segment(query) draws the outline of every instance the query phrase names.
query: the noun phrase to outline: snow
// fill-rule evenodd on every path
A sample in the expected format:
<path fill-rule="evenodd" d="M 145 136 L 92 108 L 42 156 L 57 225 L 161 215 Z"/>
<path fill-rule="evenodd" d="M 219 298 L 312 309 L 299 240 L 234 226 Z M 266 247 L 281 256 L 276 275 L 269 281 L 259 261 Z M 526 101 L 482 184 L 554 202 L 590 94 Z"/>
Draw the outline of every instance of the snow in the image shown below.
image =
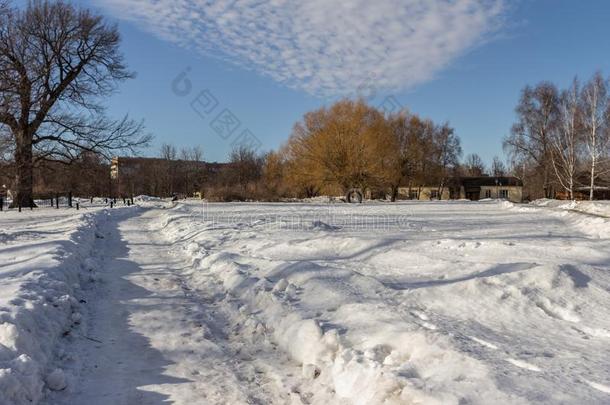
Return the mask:
<path fill-rule="evenodd" d="M 521 205 L 498 201 L 369 203 L 360 205 L 332 204 L 319 200 L 302 203 L 240 203 L 210 204 L 191 200 L 174 203 L 139 197 L 138 207 L 80 212 L 62 209 L 0 214 L 0 404 L 41 403 L 45 404 L 172 403 L 240 404 L 261 403 L 316 404 L 609 403 L 610 371 L 608 348 L 610 341 L 610 219 L 604 217 L 604 203 L 569 205 L 547 202 Z"/>
<path fill-rule="evenodd" d="M 47 377 L 46 381 L 48 387 L 52 390 L 57 391 L 65 389 L 67 385 L 65 375 L 62 369 L 56 369 L 50 373 Z"/>
<path fill-rule="evenodd" d="M 533 209 L 542 209 L 556 216 L 563 217 L 569 225 L 589 235 L 601 238 L 610 238 L 610 226 L 608 226 L 610 215 L 610 201 L 572 201 L 545 199 L 532 201 L 529 205 L 521 205 L 505 202 L 503 207 L 520 211 L 527 211 Z"/>
<path fill-rule="evenodd" d="M 576 211 L 596 215 L 603 216 L 610 219 L 610 201 L 571 201 L 547 199 L 540 199 L 532 202 L 532 205 L 543 207 L 550 207 L 559 209 Z"/>
<path fill-rule="evenodd" d="M 43 396 L 45 384 L 52 389 L 60 389 L 63 384 L 61 370 L 52 370 L 52 365 L 58 340 L 72 330 L 74 324 L 80 321 L 78 311 L 80 305 L 77 297 L 82 296 L 81 279 L 84 274 L 83 267 L 95 239 L 96 224 L 104 219 L 104 211 L 92 209 L 87 212 L 65 209 L 50 209 L 19 213 L 15 211 L 0 213 L 0 404 L 36 404 Z"/>

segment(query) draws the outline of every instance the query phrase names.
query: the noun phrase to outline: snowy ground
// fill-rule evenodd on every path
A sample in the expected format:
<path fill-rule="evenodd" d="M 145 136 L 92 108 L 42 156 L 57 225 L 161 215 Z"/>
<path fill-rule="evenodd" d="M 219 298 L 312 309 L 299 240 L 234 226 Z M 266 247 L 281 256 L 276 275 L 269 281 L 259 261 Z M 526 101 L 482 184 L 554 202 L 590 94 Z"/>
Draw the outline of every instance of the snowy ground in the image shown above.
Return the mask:
<path fill-rule="evenodd" d="M 0 404 L 202 404 L 369 404 L 610 403 L 610 222 L 604 211 L 545 204 L 525 206 L 499 202 L 372 203 L 354 206 L 342 204 L 207 204 L 191 201 L 174 205 L 142 200 L 140 208 L 100 209 L 85 214 L 66 210 L 0 214 Z"/>

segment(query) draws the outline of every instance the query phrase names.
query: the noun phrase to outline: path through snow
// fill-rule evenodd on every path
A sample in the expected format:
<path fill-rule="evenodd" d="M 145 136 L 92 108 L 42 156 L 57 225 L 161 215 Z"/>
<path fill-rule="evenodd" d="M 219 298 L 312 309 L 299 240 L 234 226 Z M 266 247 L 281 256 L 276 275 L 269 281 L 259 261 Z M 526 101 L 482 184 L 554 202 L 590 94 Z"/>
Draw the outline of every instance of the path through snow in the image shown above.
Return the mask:
<path fill-rule="evenodd" d="M 171 403 L 190 404 L 217 403 L 240 404 L 289 403 L 291 373 L 300 377 L 300 369 L 272 345 L 250 346 L 239 337 L 240 326 L 234 318 L 240 318 L 238 309 L 221 290 L 192 291 L 179 275 L 186 264 L 179 256 L 171 255 L 171 246 L 154 226 L 159 211 L 154 210 L 133 216 L 133 211 L 114 216 L 100 231 L 105 237 L 98 239 L 93 258 L 99 269 L 98 283 L 90 292 L 90 308 L 87 336 L 95 340 L 83 339 L 68 342 L 64 351 L 70 351 L 72 360 L 65 365 L 73 375 L 79 375 L 65 391 L 50 393 L 46 404 L 126 405 Z"/>

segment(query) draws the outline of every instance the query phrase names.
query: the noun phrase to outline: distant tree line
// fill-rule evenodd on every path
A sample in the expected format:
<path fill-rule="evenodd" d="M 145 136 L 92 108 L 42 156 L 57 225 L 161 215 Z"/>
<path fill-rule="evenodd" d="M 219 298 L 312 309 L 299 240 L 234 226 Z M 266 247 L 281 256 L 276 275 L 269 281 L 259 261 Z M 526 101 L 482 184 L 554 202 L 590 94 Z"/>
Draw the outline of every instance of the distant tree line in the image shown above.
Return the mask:
<path fill-rule="evenodd" d="M 559 89 L 551 82 L 542 82 L 534 86 L 525 86 L 516 110 L 517 121 L 504 141 L 504 147 L 511 159 L 512 173 L 522 178 L 532 198 L 544 197 L 551 198 L 561 195 L 571 199 L 582 197 L 593 199 L 595 191 L 610 185 L 610 102 L 609 81 L 599 72 L 582 85 L 576 77 L 567 89 Z"/>
<path fill-rule="evenodd" d="M 439 124 L 405 111 L 396 114 L 388 115 L 360 100 L 342 100 L 329 106 L 308 113 L 296 124 L 288 140 L 279 150 L 266 153 L 258 153 L 243 147 L 238 147 L 231 153 L 229 162 L 213 184 L 209 182 L 204 195 L 222 200 L 231 199 L 255 199 L 274 200 L 282 198 L 301 198 L 322 195 L 343 195 L 352 188 L 371 191 L 374 197 L 396 199 L 399 187 L 411 187 L 432 186 L 437 187 L 440 195 L 444 189 L 451 186 L 450 182 L 460 176 L 486 175 L 486 169 L 479 155 L 469 155 L 465 163 L 459 164 L 462 151 L 460 140 L 448 123 Z M 505 174 L 504 165 L 496 157 L 496 169 Z"/>
<path fill-rule="evenodd" d="M 447 123 L 439 124 L 411 113 L 405 112 L 388 116 L 361 100 L 342 100 L 330 106 L 307 113 L 295 126 L 287 142 L 279 150 L 266 153 L 255 151 L 245 146 L 238 146 L 232 150 L 227 163 L 218 167 L 218 171 L 199 180 L 200 190 L 205 197 L 215 200 L 276 200 L 284 198 L 314 197 L 323 194 L 343 195 L 351 188 L 370 190 L 378 197 L 396 199 L 399 187 L 437 186 L 440 192 L 449 185 L 450 180 L 458 175 L 482 174 L 485 170 L 482 163 L 474 167 L 481 160 L 477 155 L 468 156 L 474 160 L 473 166 L 460 165 L 461 148 L 459 138 Z M 161 172 L 151 176 L 140 174 L 141 181 L 165 181 L 176 194 L 192 195 L 180 180 L 183 176 L 177 170 L 183 166 L 174 146 L 167 144 L 161 147 L 161 157 L 167 161 Z"/>

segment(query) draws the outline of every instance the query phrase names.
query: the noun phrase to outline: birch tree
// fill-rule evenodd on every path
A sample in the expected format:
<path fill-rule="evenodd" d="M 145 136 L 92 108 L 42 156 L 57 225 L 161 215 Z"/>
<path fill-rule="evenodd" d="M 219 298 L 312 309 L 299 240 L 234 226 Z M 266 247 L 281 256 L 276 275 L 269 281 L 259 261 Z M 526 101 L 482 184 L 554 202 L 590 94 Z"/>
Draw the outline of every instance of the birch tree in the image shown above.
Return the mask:
<path fill-rule="evenodd" d="M 609 110 L 608 83 L 603 77 L 600 72 L 597 72 L 584 87 L 582 94 L 583 120 L 584 136 L 589 166 L 590 186 L 589 195 L 589 199 L 593 201 L 596 181 L 599 177 L 607 173 L 608 169 L 603 167 L 603 165 L 608 157 L 608 150 L 609 146 L 608 141 L 608 114 Z"/>
<path fill-rule="evenodd" d="M 459 137 L 455 133 L 454 129 L 449 126 L 449 122 L 437 127 L 434 134 L 434 142 L 435 146 L 434 161 L 436 168 L 434 171 L 436 175 L 438 186 L 437 190 L 439 196 L 442 196 L 452 171 L 459 165 L 459 159 L 462 154 L 462 150 Z"/>
<path fill-rule="evenodd" d="M 568 193 L 571 200 L 574 200 L 574 190 L 576 183 L 576 172 L 578 168 L 579 153 L 582 140 L 581 134 L 582 112 L 579 98 L 580 94 L 578 79 L 574 79 L 569 89 L 562 92 L 559 101 L 558 109 L 559 115 L 559 124 L 554 134 L 551 138 L 552 155 L 552 160 L 553 168 L 560 186 Z"/>

